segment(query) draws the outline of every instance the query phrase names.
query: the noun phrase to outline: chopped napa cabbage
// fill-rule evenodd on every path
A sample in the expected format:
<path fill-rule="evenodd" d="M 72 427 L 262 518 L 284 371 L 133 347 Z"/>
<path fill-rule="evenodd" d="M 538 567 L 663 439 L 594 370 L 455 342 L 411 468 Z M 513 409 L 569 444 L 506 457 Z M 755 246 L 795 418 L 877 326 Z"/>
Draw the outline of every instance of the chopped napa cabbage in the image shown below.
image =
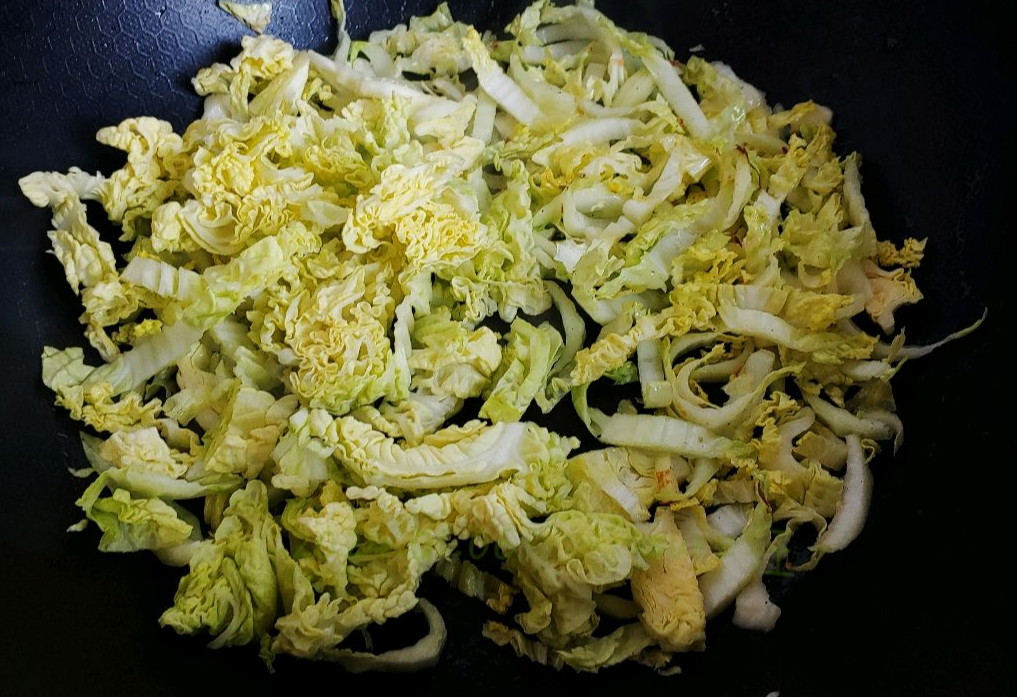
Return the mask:
<path fill-rule="evenodd" d="M 871 460 L 884 440 L 899 446 L 904 432 L 889 384 L 903 364 L 978 328 L 983 319 L 926 347 L 908 347 L 896 330 L 901 308 L 919 301 L 924 240 L 880 241 L 863 194 L 860 155 L 835 153 L 831 111 L 812 102 L 778 108 L 725 64 L 694 56 L 682 63 L 661 40 L 620 28 L 585 0 L 564 7 L 538 0 L 496 35 L 456 21 L 448 6 L 354 41 L 342 0 L 330 0 L 339 40 L 331 57 L 265 35 L 272 4 L 223 1 L 218 5 L 253 29 L 233 59 L 201 69 L 192 81 L 204 112 L 181 133 L 154 117 L 130 118 L 97 132 L 99 142 L 124 153 L 124 165 L 111 174 L 36 172 L 18 182 L 32 204 L 50 209 L 50 248 L 83 308 L 80 320 L 93 357 L 79 347 L 42 349 L 42 382 L 76 421 L 88 465 L 72 473 L 95 478 L 77 501 L 86 518 L 70 529 L 99 528 L 104 552 L 150 550 L 165 564 L 188 567 L 161 624 L 184 634 L 208 633 L 213 647 L 257 643 L 268 664 L 279 654 L 336 662 L 348 670 L 420 670 L 437 661 L 448 632 L 438 610 L 418 595 L 431 571 L 502 617 L 482 628 L 489 639 L 539 663 L 589 672 L 631 660 L 667 673 L 676 653 L 704 648 L 708 621 L 734 605 L 734 624 L 768 632 L 780 614 L 763 583 L 769 571 L 804 571 L 854 540 L 864 527 L 872 492 Z M 415 610 L 427 620 L 428 634 L 403 648 L 371 652 L 369 629 Z M 90 201 L 121 231 L 122 248 L 110 244 L 90 221 Z M 786 554 L 801 526 L 813 527 L 817 542 L 802 556 Z M 580 420 L 590 431 L 583 441 L 559 433 Z"/>
<path fill-rule="evenodd" d="M 543 392 L 554 363 L 563 348 L 561 335 L 548 323 L 535 327 L 519 317 L 512 324 L 507 339 L 507 345 L 500 365 L 492 378 L 493 384 L 480 410 L 480 416 L 496 422 L 507 421 L 516 421 L 521 417 L 532 400 Z"/>
<path fill-rule="evenodd" d="M 713 617 L 725 608 L 750 582 L 762 565 L 765 552 L 770 540 L 770 515 L 763 504 L 759 504 L 751 516 L 743 533 L 722 555 L 718 567 L 702 575 L 699 580 L 706 616 Z"/>
<path fill-rule="evenodd" d="M 106 477 L 100 476 L 89 486 L 77 503 L 85 513 L 88 520 L 94 522 L 103 533 L 99 543 L 100 550 L 111 552 L 129 552 L 148 549 L 155 551 L 180 546 L 189 541 L 200 539 L 200 529 L 196 517 L 177 505 L 155 498 L 134 497 L 127 489 L 114 488 L 110 496 L 101 495 L 110 482 Z"/>
<path fill-rule="evenodd" d="M 271 21 L 272 3 L 256 3 L 248 4 L 226 0 L 219 0 L 217 5 L 258 34 L 264 33 Z"/>
<path fill-rule="evenodd" d="M 616 514 L 564 511 L 553 514 L 542 524 L 532 540 L 525 542 L 509 554 L 506 565 L 526 599 L 530 609 L 517 617 L 524 631 L 555 640 L 587 636 L 596 628 L 598 621 L 593 593 L 629 578 L 635 570 L 647 568 L 651 559 L 661 553 L 659 540 L 643 533 L 632 524 Z"/>
<path fill-rule="evenodd" d="M 670 510 L 660 508 L 654 522 L 654 532 L 667 540 L 668 547 L 660 558 L 652 561 L 647 569 L 634 572 L 632 582 L 633 597 L 642 609 L 640 620 L 646 632 L 659 641 L 663 649 L 671 651 L 683 651 L 702 647 L 705 640 L 706 619 L 703 596 L 698 585 L 694 566 L 687 547 Z"/>
<path fill-rule="evenodd" d="M 547 460 L 562 458 L 575 445 L 570 439 L 562 438 L 531 423 L 498 423 L 488 426 L 475 422 L 462 428 L 452 427 L 435 433 L 418 446 L 405 448 L 359 421 L 347 417 L 335 421 L 335 456 L 353 475 L 367 484 L 408 490 L 462 486 L 493 481 L 512 473 L 528 471 L 530 467 Z"/>

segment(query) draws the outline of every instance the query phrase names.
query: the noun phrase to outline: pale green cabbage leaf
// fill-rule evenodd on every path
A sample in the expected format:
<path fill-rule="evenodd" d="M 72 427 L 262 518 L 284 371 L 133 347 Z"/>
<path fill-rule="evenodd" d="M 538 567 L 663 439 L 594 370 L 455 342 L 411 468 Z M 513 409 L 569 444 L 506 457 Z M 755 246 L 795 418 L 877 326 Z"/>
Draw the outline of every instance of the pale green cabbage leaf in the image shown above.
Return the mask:
<path fill-rule="evenodd" d="M 204 112 L 181 133 L 156 117 L 131 118 L 98 131 L 97 140 L 124 153 L 124 165 L 111 174 L 36 172 L 18 182 L 32 204 L 50 209 L 50 248 L 81 305 L 86 349 L 44 347 L 41 380 L 83 429 L 84 477 L 97 475 L 78 501 L 104 552 L 152 550 L 164 563 L 188 568 L 161 623 L 185 634 L 207 633 L 214 647 L 257 643 L 266 662 L 278 654 L 336 662 L 350 670 L 419 670 L 435 663 L 448 633 L 438 610 L 419 595 L 431 570 L 499 615 L 483 635 L 538 663 L 590 672 L 628 660 L 673 673 L 675 655 L 703 648 L 709 620 L 733 605 L 738 625 L 768 631 L 781 613 L 767 591 L 768 574 L 807 570 L 863 533 L 879 443 L 904 437 L 890 383 L 903 364 L 978 328 L 979 321 L 927 347 L 906 347 L 898 316 L 923 297 L 917 283 L 924 240 L 880 241 L 863 195 L 861 158 L 835 153 L 831 111 L 812 102 L 778 108 L 725 64 L 695 56 L 683 61 L 659 39 L 620 28 L 585 0 L 563 7 L 538 0 L 496 35 L 456 21 L 448 7 L 353 41 L 342 0 L 331 0 L 339 41 L 331 57 L 266 36 L 271 4 L 218 3 L 252 29 L 233 59 L 204 68 L 192 79 Z M 414 610 L 423 613 L 429 631 L 415 643 L 378 654 L 362 650 L 353 637 Z M 88 202 L 99 205 L 122 236 L 117 248 L 90 221 Z M 787 552 L 804 525 L 815 530 L 816 543 L 791 565 Z M 577 416 L 590 432 L 583 442 L 561 434 Z"/>

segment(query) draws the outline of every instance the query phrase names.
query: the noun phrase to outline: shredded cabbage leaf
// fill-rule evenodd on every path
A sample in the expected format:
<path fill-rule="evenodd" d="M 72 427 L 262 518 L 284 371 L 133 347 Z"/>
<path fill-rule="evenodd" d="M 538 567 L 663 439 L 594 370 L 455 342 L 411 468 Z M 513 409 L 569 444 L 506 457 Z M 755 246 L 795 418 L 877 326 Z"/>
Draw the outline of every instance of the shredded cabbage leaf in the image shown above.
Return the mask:
<path fill-rule="evenodd" d="M 273 7 L 271 3 L 242 3 L 229 0 L 218 0 L 219 7 L 258 34 L 264 33 L 270 24 Z"/>
<path fill-rule="evenodd" d="M 44 348 L 41 377 L 59 405 L 80 423 L 88 467 L 72 473 L 93 479 L 77 502 L 86 518 L 72 530 L 98 527 L 102 552 L 153 551 L 165 564 L 187 568 L 161 624 L 183 634 L 207 634 L 213 648 L 256 643 L 269 666 L 277 654 L 337 662 L 349 670 L 420 670 L 437 662 L 448 632 L 438 610 L 419 595 L 422 578 L 432 572 L 500 616 L 483 627 L 485 637 L 539 663 L 589 672 L 629 660 L 672 674 L 676 655 L 705 647 L 708 622 L 733 606 L 735 624 L 767 632 L 781 613 L 766 589 L 768 574 L 804 571 L 861 535 L 872 496 L 874 457 L 884 441 L 898 447 L 904 434 L 889 382 L 905 362 L 975 329 L 982 320 L 929 347 L 905 347 L 897 313 L 922 298 L 916 279 L 926 241 L 878 239 L 863 196 L 860 155 L 835 152 L 831 110 L 810 101 L 779 108 L 725 65 L 694 55 L 682 63 L 660 39 L 622 29 L 586 0 L 562 7 L 538 0 L 497 34 L 457 22 L 447 7 L 354 41 L 342 0 L 331 1 L 340 42 L 330 57 L 266 36 L 272 4 L 218 3 L 253 30 L 232 60 L 202 69 L 192 80 L 205 112 L 181 133 L 157 117 L 132 118 L 98 131 L 99 142 L 125 152 L 126 164 L 111 174 L 36 172 L 19 180 L 26 198 L 52 212 L 51 250 L 82 305 L 85 347 Z M 404 648 L 373 654 L 350 639 L 413 610 L 424 613 L 429 632 Z M 89 221 L 90 200 L 122 231 L 122 258 Z M 803 524 L 817 533 L 806 558 L 792 567 L 785 551 Z M 582 441 L 558 433 L 556 415 L 572 407 L 590 430 Z M 495 560 L 473 563 L 466 554 L 491 549 Z"/>

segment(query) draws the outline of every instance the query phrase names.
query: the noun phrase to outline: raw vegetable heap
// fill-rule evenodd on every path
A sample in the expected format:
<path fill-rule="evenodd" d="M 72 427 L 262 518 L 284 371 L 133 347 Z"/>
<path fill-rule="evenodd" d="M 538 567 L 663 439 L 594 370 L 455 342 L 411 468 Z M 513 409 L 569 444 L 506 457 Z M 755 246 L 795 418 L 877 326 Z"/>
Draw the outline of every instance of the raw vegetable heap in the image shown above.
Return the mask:
<path fill-rule="evenodd" d="M 160 623 L 182 633 L 209 633 L 213 647 L 256 643 L 267 661 L 279 653 L 340 662 L 352 670 L 417 668 L 434 663 L 445 641 L 442 617 L 416 591 L 431 569 L 503 617 L 484 626 L 485 636 L 537 661 L 589 671 L 630 659 L 664 670 L 676 653 L 704 648 L 706 622 L 734 603 L 736 624 L 768 630 L 780 615 L 761 581 L 766 570 L 789 564 L 784 551 L 798 528 L 813 528 L 816 536 L 794 568 L 805 569 L 851 542 L 863 526 L 872 487 L 868 464 L 880 441 L 902 438 L 888 381 L 904 359 L 927 351 L 881 341 L 855 324 L 854 317 L 892 334 L 896 309 L 921 297 L 911 275 L 925 244 L 877 241 L 860 189 L 859 158 L 836 156 L 830 111 L 811 102 L 776 109 L 725 65 L 693 57 L 682 65 L 659 39 L 621 30 L 588 3 L 561 8 L 541 0 L 527 9 L 498 38 L 453 21 L 447 7 L 361 41 L 349 40 L 338 1 L 340 48 L 331 58 L 264 36 L 244 38 L 239 56 L 200 71 L 193 83 L 205 100 L 204 114 L 181 134 L 155 117 L 133 118 L 98 132 L 98 141 L 126 152 L 127 163 L 111 175 L 35 173 L 20 180 L 25 195 L 53 212 L 52 248 L 84 305 L 85 336 L 105 363 L 88 365 L 82 348 L 44 349 L 42 377 L 60 405 L 88 427 L 82 438 L 94 480 L 77 503 L 100 530 L 102 551 L 152 550 L 164 563 L 189 567 Z M 423 610 L 431 632 L 411 648 L 379 654 L 358 650 L 348 637 L 415 609 Z M 586 451 L 539 416 L 569 398 L 592 435 Z M 99 201 L 130 247 L 122 264 L 86 219 L 85 201 Z M 505 562 L 484 571 L 462 553 L 467 546 L 497 546 Z M 587 404 L 593 386 L 614 405 L 606 413 Z M 623 383 L 638 383 L 637 400 L 619 400 Z"/>

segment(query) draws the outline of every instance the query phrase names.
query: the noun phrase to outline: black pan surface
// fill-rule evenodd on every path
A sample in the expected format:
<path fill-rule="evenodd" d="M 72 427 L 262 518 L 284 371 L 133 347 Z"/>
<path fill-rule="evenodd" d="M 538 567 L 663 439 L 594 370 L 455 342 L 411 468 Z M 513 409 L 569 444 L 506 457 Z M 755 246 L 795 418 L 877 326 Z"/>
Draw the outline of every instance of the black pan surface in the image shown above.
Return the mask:
<path fill-rule="evenodd" d="M 244 29 L 205 0 L 6 0 L 0 4 L 0 417 L 0 692 L 7 694 L 243 694 L 410 690 L 450 694 L 525 690 L 574 694 L 596 688 L 695 695 L 827 694 L 985 695 L 1002 693 L 1004 612 L 1009 596 L 1001 563 L 1010 556 L 1008 451 L 1001 417 L 991 415 L 1011 386 L 1000 333 L 1010 318 L 1000 277 L 1009 273 L 1002 242 L 1012 226 L 1013 88 L 1003 19 L 981 2 L 735 2 L 623 0 L 598 4 L 621 25 L 661 35 L 683 56 L 695 44 L 786 105 L 811 97 L 834 108 L 842 153 L 856 148 L 864 154 L 865 192 L 881 237 L 929 236 L 929 254 L 918 278 L 927 300 L 902 316 L 910 341 L 927 342 L 968 324 L 989 307 L 989 322 L 975 335 L 905 367 L 894 383 L 908 438 L 898 456 L 878 459 L 875 504 L 865 532 L 847 551 L 825 558 L 818 570 L 779 590 L 783 618 L 768 636 L 735 630 L 723 619 L 710 624 L 708 652 L 684 659 L 685 675 L 663 678 L 637 666 L 623 666 L 594 676 L 552 671 L 519 660 L 479 637 L 483 611 L 434 582 L 424 588 L 447 617 L 451 636 L 439 667 L 416 676 L 349 676 L 336 666 L 279 661 L 277 675 L 269 676 L 253 650 L 209 651 L 200 639 L 179 638 L 155 622 L 170 601 L 179 574 L 144 555 L 102 555 L 93 532 L 73 536 L 63 531 L 80 516 L 72 503 L 85 485 L 65 472 L 84 463 L 73 424 L 55 409 L 38 376 L 41 346 L 83 344 L 76 305 L 56 261 L 46 255 L 48 213 L 33 208 L 18 193 L 16 178 L 37 169 L 114 169 L 120 161 L 93 141 L 96 129 L 133 115 L 160 115 L 180 129 L 200 111 L 187 79 L 200 67 L 235 53 Z M 332 47 L 327 0 L 276 0 L 272 30 L 299 47 Z M 350 25 L 354 38 L 434 8 L 435 0 L 349 0 Z M 502 26 L 523 3 L 461 0 L 450 4 L 457 17 L 492 28 Z"/>

